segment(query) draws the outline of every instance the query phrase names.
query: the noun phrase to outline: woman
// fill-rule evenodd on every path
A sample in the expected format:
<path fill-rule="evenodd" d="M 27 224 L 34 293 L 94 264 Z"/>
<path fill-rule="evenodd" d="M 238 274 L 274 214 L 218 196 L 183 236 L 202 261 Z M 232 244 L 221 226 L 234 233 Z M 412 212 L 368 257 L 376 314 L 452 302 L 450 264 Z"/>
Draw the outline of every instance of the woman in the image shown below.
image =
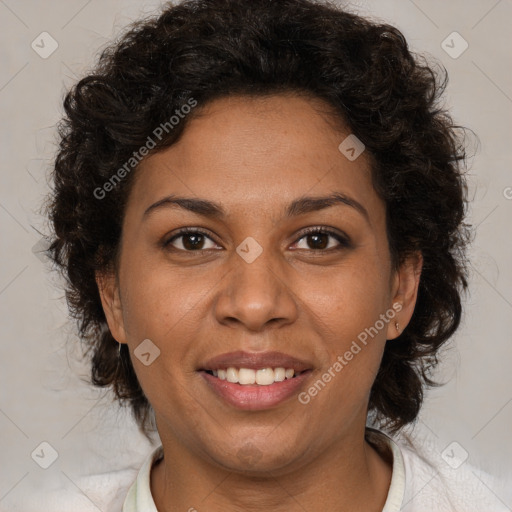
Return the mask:
<path fill-rule="evenodd" d="M 452 473 L 436 467 L 391 437 L 417 418 L 439 349 L 455 332 L 461 319 L 461 294 L 467 286 L 465 250 L 470 235 L 465 220 L 464 140 L 438 101 L 446 83 L 429 64 L 411 54 L 401 33 L 390 25 L 380 25 L 325 4 L 303 0 L 195 0 L 167 7 L 159 17 L 134 24 L 119 42 L 105 50 L 94 72 L 80 81 L 66 96 L 51 213 L 55 236 L 50 251 L 68 278 L 68 302 L 92 354 L 92 383 L 112 387 L 119 401 L 128 403 L 145 434 L 156 427 L 162 443 L 147 459 L 126 496 L 123 511 L 362 510 L 506 510 L 483 486 L 476 488 L 467 465 Z"/>

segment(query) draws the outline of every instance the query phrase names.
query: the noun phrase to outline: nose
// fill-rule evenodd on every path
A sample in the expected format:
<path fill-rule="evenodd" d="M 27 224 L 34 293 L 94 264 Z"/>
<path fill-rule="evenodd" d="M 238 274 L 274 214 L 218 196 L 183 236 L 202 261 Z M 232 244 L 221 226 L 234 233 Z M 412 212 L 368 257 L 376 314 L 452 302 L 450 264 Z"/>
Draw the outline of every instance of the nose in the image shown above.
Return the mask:
<path fill-rule="evenodd" d="M 293 292 L 293 284 L 290 280 L 291 274 L 290 269 L 286 269 L 284 262 L 280 262 L 277 255 L 271 255 L 269 251 L 264 250 L 260 256 L 250 263 L 247 262 L 237 254 L 233 254 L 230 262 L 231 268 L 224 280 L 215 303 L 215 315 L 218 321 L 225 325 L 242 327 L 251 332 L 259 332 L 271 326 L 275 328 L 290 324 L 296 320 L 298 312 L 297 302 Z"/>

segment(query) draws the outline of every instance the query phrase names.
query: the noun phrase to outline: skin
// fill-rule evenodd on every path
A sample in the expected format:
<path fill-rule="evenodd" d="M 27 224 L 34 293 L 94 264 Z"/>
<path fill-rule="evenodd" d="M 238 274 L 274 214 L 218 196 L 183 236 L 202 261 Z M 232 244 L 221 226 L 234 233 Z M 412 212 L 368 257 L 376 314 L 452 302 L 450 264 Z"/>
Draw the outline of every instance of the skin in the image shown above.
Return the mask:
<path fill-rule="evenodd" d="M 390 484 L 392 466 L 386 454 L 380 454 L 364 438 L 369 395 L 386 345 L 398 336 L 395 319 L 403 330 L 413 314 L 422 264 L 421 256 L 411 257 L 396 271 L 392 270 L 385 226 L 385 205 L 371 185 L 368 154 L 350 162 L 337 148 L 350 130 L 336 127 L 327 113 L 328 107 L 319 100 L 291 95 L 277 95 L 264 98 L 233 97 L 217 100 L 197 110 L 178 143 L 145 159 L 140 165 L 126 207 L 117 275 L 101 274 L 97 279 L 107 320 L 115 340 L 129 345 L 131 355 L 141 341 L 149 338 L 162 352 L 149 367 L 131 356 L 138 379 L 155 412 L 158 430 L 164 449 L 164 459 L 151 470 L 151 489 L 158 511 L 198 510 L 219 511 L 284 511 L 325 510 L 382 511 Z M 227 404 L 208 387 L 197 370 L 200 363 L 225 352 L 244 350 L 251 352 L 280 351 L 310 362 L 314 371 L 300 391 L 305 391 L 345 353 L 363 330 L 373 325 L 395 302 L 403 306 L 399 313 L 305 406 L 295 396 L 265 411 L 241 411 Z M 364 205 L 368 219 L 352 206 L 338 205 L 288 218 L 283 213 L 288 203 L 302 196 L 323 196 L 340 191 Z M 214 201 L 226 209 L 225 219 L 211 218 L 179 208 L 160 206 L 144 217 L 147 208 L 169 194 Z M 190 237 L 177 238 L 166 249 L 163 245 L 182 227 L 201 227 L 209 233 L 199 250 L 190 249 Z M 330 228 L 348 236 L 351 245 L 343 246 L 328 234 L 318 241 L 300 232 L 308 226 Z M 250 235 L 264 250 L 250 265 L 237 254 L 236 248 Z M 250 449 L 255 455 L 251 465 L 240 454 Z"/>

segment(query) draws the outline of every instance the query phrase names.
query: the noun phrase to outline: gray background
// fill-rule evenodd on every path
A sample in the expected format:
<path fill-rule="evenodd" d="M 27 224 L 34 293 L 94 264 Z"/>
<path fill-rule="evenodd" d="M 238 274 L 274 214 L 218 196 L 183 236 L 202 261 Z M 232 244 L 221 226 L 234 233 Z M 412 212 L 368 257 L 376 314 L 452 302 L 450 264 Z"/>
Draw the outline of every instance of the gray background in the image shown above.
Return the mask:
<path fill-rule="evenodd" d="M 38 212 L 48 188 L 47 176 L 56 144 L 55 123 L 60 119 L 63 92 L 92 65 L 99 50 L 131 20 L 154 12 L 161 3 L 124 0 L 56 1 L 0 0 L 0 35 L 1 43 L 0 104 L 2 114 L 0 214 L 1 239 L 0 294 L 1 335 L 0 356 L 0 510 L 9 510 L 27 496 L 64 488 L 71 492 L 89 494 L 77 484 L 82 475 L 114 471 L 125 467 L 135 471 L 152 446 L 138 431 L 128 413 L 112 405 L 111 395 L 87 385 L 88 368 L 79 361 L 79 345 L 55 276 L 42 255 L 37 253 L 45 224 Z M 474 200 L 468 221 L 478 228 L 471 252 L 471 289 L 462 326 L 444 354 L 438 377 L 448 384 L 429 392 L 416 430 L 433 438 L 441 458 L 446 447 L 455 440 L 458 457 L 469 455 L 468 461 L 492 473 L 511 472 L 512 446 L 510 439 L 512 420 L 512 316 L 511 225 L 512 215 L 511 128 L 512 97 L 511 38 L 512 1 L 372 0 L 349 3 L 353 11 L 387 21 L 401 28 L 413 50 L 435 57 L 447 68 L 450 78 L 446 99 L 455 121 L 476 131 L 481 144 L 470 163 L 469 186 Z M 35 463 L 30 454 L 45 440 L 58 452 L 58 459 L 46 470 Z M 56 52 L 44 59 L 30 45 L 45 30 L 59 43 Z M 470 46 L 455 59 L 443 49 L 442 42 L 456 30 Z M 460 52 L 462 41 L 452 36 L 446 40 L 452 52 Z M 50 39 L 45 39 L 44 49 L 50 48 Z"/>

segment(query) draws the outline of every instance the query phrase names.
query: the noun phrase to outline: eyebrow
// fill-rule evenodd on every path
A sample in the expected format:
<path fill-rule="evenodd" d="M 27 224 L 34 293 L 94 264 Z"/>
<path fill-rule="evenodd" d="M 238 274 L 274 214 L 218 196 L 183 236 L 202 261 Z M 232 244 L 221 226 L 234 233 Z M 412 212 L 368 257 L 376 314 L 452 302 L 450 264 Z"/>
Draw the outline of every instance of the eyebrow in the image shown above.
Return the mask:
<path fill-rule="evenodd" d="M 356 200 L 339 191 L 326 196 L 319 197 L 309 196 L 303 196 L 292 201 L 285 209 L 285 216 L 288 218 L 312 212 L 319 211 L 335 205 L 343 205 L 351 207 L 357 211 L 365 218 L 367 222 L 370 222 L 369 215 L 364 206 Z M 160 208 L 169 207 L 173 208 L 177 207 L 204 216 L 219 219 L 223 219 L 227 216 L 225 211 L 221 205 L 205 199 L 189 198 L 170 195 L 159 200 L 147 208 L 143 214 L 143 218 L 147 217 L 153 212 Z"/>

